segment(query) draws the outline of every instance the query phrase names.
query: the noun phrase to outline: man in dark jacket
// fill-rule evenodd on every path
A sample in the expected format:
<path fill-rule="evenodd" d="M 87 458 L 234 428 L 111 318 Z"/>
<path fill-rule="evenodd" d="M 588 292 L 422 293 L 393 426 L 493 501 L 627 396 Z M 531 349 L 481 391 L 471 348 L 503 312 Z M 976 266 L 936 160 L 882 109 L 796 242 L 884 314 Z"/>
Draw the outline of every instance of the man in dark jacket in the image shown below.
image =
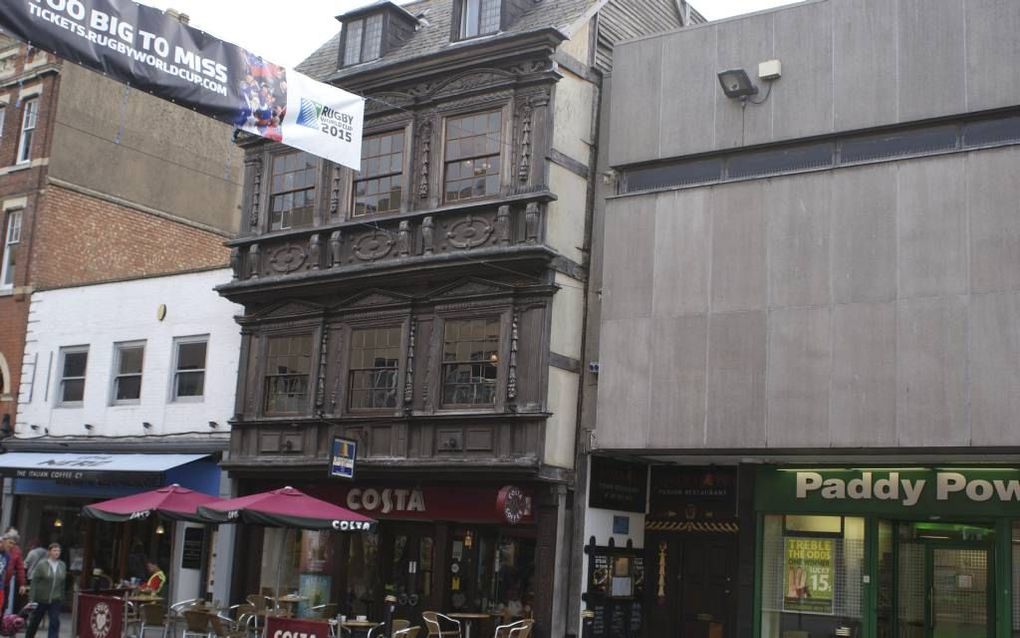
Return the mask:
<path fill-rule="evenodd" d="M 55 542 L 49 546 L 49 552 L 47 558 L 38 562 L 32 574 L 29 598 L 37 605 L 28 624 L 26 632 L 26 638 L 34 638 L 39 625 L 44 615 L 48 616 L 48 638 L 59 638 L 60 616 L 66 581 L 67 571 L 65 563 L 60 560 L 61 546 Z"/>

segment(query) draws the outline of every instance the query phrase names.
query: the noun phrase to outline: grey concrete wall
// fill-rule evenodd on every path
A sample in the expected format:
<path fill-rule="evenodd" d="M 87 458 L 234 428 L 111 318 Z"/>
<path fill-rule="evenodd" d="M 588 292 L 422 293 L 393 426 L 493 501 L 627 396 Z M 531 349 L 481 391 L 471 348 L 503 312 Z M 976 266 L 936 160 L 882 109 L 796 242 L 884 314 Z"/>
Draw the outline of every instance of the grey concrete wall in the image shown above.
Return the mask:
<path fill-rule="evenodd" d="M 609 164 L 614 166 L 757 144 L 1015 105 L 1020 101 L 1020 73 L 1016 35 L 1020 28 L 1020 3 L 1015 0 L 818 0 L 617 45 Z M 760 106 L 749 105 L 743 114 L 739 102 L 724 97 L 715 73 L 730 68 L 745 68 L 757 84 L 757 63 L 774 57 L 783 61 L 783 77 L 775 83 L 769 100 Z"/>
<path fill-rule="evenodd" d="M 1020 146 L 980 151 L 609 200 L 606 212 L 597 429 L 598 445 L 607 449 L 751 449 L 982 446 L 1020 445 L 1020 220 L 1018 215 Z M 808 11 L 830 11 L 825 2 L 807 7 Z"/>
<path fill-rule="evenodd" d="M 100 75 L 66 63 L 61 70 L 60 91 L 49 172 L 51 177 L 235 235 L 239 227 L 243 152 L 232 143 L 232 127 L 115 82 Z"/>

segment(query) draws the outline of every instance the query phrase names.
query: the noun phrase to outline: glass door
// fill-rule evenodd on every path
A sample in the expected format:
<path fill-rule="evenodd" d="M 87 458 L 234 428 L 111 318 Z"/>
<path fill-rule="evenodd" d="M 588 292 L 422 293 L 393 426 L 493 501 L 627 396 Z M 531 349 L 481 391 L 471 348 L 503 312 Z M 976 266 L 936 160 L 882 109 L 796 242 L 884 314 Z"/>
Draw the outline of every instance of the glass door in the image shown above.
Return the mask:
<path fill-rule="evenodd" d="M 945 547 L 933 544 L 928 546 L 928 576 L 929 606 L 927 634 L 928 638 L 988 638 L 991 634 L 991 588 L 989 584 L 990 568 L 990 549 L 982 547 Z"/>

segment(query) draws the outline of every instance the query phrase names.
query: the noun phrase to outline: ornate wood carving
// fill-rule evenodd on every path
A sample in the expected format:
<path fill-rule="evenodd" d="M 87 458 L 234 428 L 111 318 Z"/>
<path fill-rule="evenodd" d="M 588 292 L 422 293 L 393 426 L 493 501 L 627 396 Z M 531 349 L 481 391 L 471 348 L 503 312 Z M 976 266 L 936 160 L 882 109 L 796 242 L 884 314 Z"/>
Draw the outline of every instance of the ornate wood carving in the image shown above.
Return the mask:
<path fill-rule="evenodd" d="M 526 207 L 525 216 L 525 237 L 528 244 L 536 244 L 538 237 L 539 207 L 537 202 L 529 202 Z"/>
<path fill-rule="evenodd" d="M 405 257 L 409 255 L 410 247 L 410 223 L 406 220 L 401 220 L 398 227 L 397 248 L 398 256 Z"/>
<path fill-rule="evenodd" d="M 321 261 L 321 244 L 320 235 L 317 233 L 311 236 L 309 240 L 308 253 L 308 260 L 310 269 L 315 270 L 319 270 Z"/>
<path fill-rule="evenodd" d="M 519 337 L 520 311 L 515 308 L 513 314 L 511 329 L 511 341 L 509 359 L 509 365 L 507 389 L 507 399 L 512 402 L 516 399 L 518 387 L 517 366 L 517 356 L 519 345 Z"/>
<path fill-rule="evenodd" d="M 339 208 L 341 181 L 341 167 L 334 165 L 331 171 L 332 175 L 329 206 L 330 216 L 336 216 L 339 212 Z"/>
<path fill-rule="evenodd" d="M 258 243 L 254 243 L 249 248 L 248 255 L 249 277 L 252 279 L 259 279 L 260 261 L 260 248 Z"/>
<path fill-rule="evenodd" d="M 428 199 L 430 187 L 431 143 L 432 145 L 432 123 L 428 120 L 424 120 L 420 125 L 420 146 L 421 152 L 418 194 L 420 199 Z"/>
<path fill-rule="evenodd" d="M 330 260 L 330 268 L 340 267 L 342 260 L 342 234 L 340 230 L 332 232 L 329 240 Z"/>
<path fill-rule="evenodd" d="M 246 161 L 252 168 L 253 174 L 251 207 L 249 213 L 249 224 L 252 229 L 257 227 L 260 214 L 261 187 L 263 175 L 263 161 L 261 157 L 255 156 Z"/>
<path fill-rule="evenodd" d="M 470 91 L 489 86 L 501 84 L 515 79 L 514 74 L 500 69 L 484 69 L 470 71 L 438 85 L 431 95 L 435 98 L 440 98 L 448 96 L 455 96 Z"/>
<path fill-rule="evenodd" d="M 424 406 L 426 411 L 431 411 L 434 407 L 434 403 L 432 399 L 431 387 L 434 373 L 433 370 L 435 357 L 434 352 L 435 348 L 430 344 L 425 368 L 424 369 L 424 378 L 422 384 L 422 395 Z M 441 339 L 441 336 L 433 335 L 432 339 L 433 344 L 437 338 Z"/>
<path fill-rule="evenodd" d="M 343 365 L 336 365 L 337 373 L 334 380 L 334 384 L 330 394 L 330 414 L 337 414 L 337 405 L 341 382 L 344 378 L 343 369 Z M 343 337 L 343 332 L 337 334 L 336 352 L 339 354 L 341 350 L 341 345 Z"/>
<path fill-rule="evenodd" d="M 364 261 L 375 261 L 386 256 L 391 252 L 395 242 L 391 234 L 381 229 L 377 229 L 372 232 L 363 235 L 357 238 L 354 242 L 354 254 L 357 259 Z"/>
<path fill-rule="evenodd" d="M 494 229 L 486 218 L 469 215 L 450 224 L 446 236 L 452 246 L 461 249 L 469 249 L 483 245 L 490 237 Z"/>
<path fill-rule="evenodd" d="M 232 272 L 232 280 L 235 281 L 239 280 L 241 276 L 241 266 L 240 249 L 237 247 L 232 247 L 230 253 L 230 261 L 229 261 Z"/>
<path fill-rule="evenodd" d="M 412 314 L 410 318 L 410 323 L 408 340 L 406 369 L 403 401 L 406 405 L 410 405 L 413 401 L 414 372 L 416 335 L 417 322 L 416 317 Z"/>
<path fill-rule="evenodd" d="M 325 393 L 325 381 L 327 370 L 327 357 L 329 341 L 329 329 L 324 323 L 321 329 L 321 335 L 319 355 L 319 361 L 315 400 L 315 411 L 316 415 L 321 417 L 324 411 Z"/>
<path fill-rule="evenodd" d="M 423 221 L 421 229 L 423 241 L 423 251 L 425 255 L 432 255 L 434 251 L 434 220 L 432 216 L 426 216 Z"/>
<path fill-rule="evenodd" d="M 521 183 L 527 183 L 530 176 L 531 162 L 531 143 L 533 110 L 529 102 L 525 98 L 522 102 L 520 141 L 520 159 L 518 165 L 518 178 Z"/>
<path fill-rule="evenodd" d="M 284 274 L 294 272 L 303 266 L 308 259 L 308 254 L 305 248 L 296 244 L 288 243 L 275 249 L 270 253 L 269 260 L 270 268 L 276 272 Z"/>
<path fill-rule="evenodd" d="M 496 239 L 499 245 L 509 245 L 511 232 L 510 223 L 510 205 L 502 205 L 498 208 L 496 220 Z"/>

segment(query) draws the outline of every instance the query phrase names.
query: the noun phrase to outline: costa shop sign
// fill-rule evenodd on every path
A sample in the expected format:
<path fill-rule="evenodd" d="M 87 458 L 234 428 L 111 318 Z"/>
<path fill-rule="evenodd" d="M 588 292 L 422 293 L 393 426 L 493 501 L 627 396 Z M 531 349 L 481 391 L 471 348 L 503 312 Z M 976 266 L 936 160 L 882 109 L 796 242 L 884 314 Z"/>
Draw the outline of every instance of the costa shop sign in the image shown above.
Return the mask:
<path fill-rule="evenodd" d="M 759 510 L 794 513 L 798 512 L 940 516 L 966 515 L 1020 516 L 1020 468 L 948 468 L 833 469 L 761 469 L 756 484 L 756 504 Z"/>
<path fill-rule="evenodd" d="M 525 487 L 513 486 L 483 487 L 378 485 L 363 485 L 355 486 L 331 485 L 307 489 L 309 493 L 357 512 L 383 519 L 414 520 L 448 520 L 461 522 L 527 524 L 534 522 L 533 499 L 531 491 Z"/>

